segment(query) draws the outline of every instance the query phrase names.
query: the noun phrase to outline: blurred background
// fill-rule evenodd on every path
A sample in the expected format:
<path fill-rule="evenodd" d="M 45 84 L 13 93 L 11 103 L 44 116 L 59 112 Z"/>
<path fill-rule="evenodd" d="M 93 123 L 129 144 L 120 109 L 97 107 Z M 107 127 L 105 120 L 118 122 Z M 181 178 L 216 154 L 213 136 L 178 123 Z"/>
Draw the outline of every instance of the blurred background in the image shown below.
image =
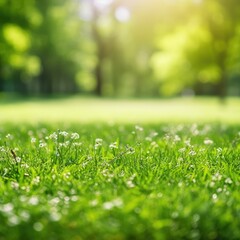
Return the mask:
<path fill-rule="evenodd" d="M 14 93 L 26 95 L 78 94 L 111 97 L 151 97 L 194 96 L 205 95 L 223 98 L 227 96 L 240 96 L 240 15 L 239 0 L 109 0 L 0 0 L 0 93 Z"/>

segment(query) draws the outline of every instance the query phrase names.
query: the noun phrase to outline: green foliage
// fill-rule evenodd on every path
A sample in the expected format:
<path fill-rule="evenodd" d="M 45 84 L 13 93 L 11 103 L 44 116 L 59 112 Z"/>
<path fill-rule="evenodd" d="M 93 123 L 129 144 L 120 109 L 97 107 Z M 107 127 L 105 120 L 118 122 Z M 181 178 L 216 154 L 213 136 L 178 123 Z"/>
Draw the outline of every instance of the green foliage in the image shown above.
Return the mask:
<path fill-rule="evenodd" d="M 221 1 L 214 0 L 204 1 L 198 0 L 168 1 L 162 0 L 156 1 L 130 0 L 97 1 L 83 0 L 78 1 L 56 0 L 21 0 L 10 3 L 2 0 L 0 4 L 0 91 L 15 91 L 23 93 L 42 93 L 46 94 L 59 93 L 90 92 L 107 96 L 173 96 L 184 93 L 186 89 L 192 89 L 197 95 L 204 94 L 217 95 L 223 97 L 239 86 L 236 82 L 239 77 L 239 35 L 240 13 L 237 0 Z"/>
<path fill-rule="evenodd" d="M 1 126 L 0 133 L 0 191 L 1 195 L 0 206 L 0 233 L 1 239 L 67 239 L 227 239 L 239 239 L 240 235 L 239 226 L 239 186 L 240 182 L 239 173 L 240 138 L 238 125 L 230 127 L 225 125 L 208 124 L 174 125 L 146 125 L 142 126 L 126 125 L 85 125 L 73 124 L 66 127 L 58 125 L 61 130 L 57 130 L 55 125 L 44 124 L 38 125 L 24 125 L 18 126 L 9 124 Z"/>

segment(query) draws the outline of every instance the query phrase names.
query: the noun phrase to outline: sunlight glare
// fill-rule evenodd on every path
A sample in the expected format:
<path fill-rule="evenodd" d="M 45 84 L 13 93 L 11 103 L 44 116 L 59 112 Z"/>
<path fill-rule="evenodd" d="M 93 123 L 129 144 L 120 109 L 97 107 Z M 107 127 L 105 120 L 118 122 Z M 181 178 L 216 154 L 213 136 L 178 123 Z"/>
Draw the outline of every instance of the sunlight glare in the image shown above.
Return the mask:
<path fill-rule="evenodd" d="M 125 22 L 129 21 L 130 17 L 130 13 L 128 9 L 124 7 L 118 7 L 115 12 L 115 16 L 118 21 L 121 22 Z"/>
<path fill-rule="evenodd" d="M 94 0 L 94 4 L 99 7 L 102 8 L 100 7 L 105 7 L 109 5 L 114 1 L 112 0 Z"/>

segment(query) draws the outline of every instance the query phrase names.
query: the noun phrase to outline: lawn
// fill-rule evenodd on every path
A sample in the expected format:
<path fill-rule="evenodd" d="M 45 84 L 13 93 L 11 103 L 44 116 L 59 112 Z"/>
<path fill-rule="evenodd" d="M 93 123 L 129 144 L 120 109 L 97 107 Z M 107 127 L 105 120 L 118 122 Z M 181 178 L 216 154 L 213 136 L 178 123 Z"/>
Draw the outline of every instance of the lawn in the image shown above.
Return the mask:
<path fill-rule="evenodd" d="M 70 98 L 57 100 L 56 99 L 41 101 L 37 99 L 33 101 L 5 102 L 1 104 L 0 152 L 0 240 L 23 239 L 102 239 L 106 240 L 139 239 L 240 239 L 240 145 L 239 100 L 232 99 L 222 106 L 214 99 L 197 99 L 192 101 L 188 99 L 172 100 L 143 100 L 139 102 L 135 100 L 105 100 Z"/>
<path fill-rule="evenodd" d="M 239 123 L 240 119 L 240 98 L 228 98 L 224 105 L 216 98 L 187 98 L 165 99 L 160 100 L 156 99 L 152 100 L 148 99 L 137 100 L 131 99 L 126 100 L 112 99 L 82 98 L 76 96 L 67 98 L 37 99 L 26 99 L 22 98 L 13 100 L 5 99 L 0 97 L 0 122 L 21 122 L 25 123 L 48 122 L 63 122 L 67 123 L 71 122 L 84 123 L 130 123 L 134 124 L 141 123 L 174 123 L 213 122 L 228 123 L 232 124 Z"/>

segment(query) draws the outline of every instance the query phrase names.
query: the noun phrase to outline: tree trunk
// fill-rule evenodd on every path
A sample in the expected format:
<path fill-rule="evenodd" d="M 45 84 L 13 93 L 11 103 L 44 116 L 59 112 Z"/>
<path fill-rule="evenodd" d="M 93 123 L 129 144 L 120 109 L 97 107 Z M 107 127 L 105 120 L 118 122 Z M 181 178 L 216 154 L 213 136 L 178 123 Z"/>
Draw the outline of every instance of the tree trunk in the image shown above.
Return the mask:
<path fill-rule="evenodd" d="M 98 96 L 102 96 L 103 74 L 103 69 L 104 51 L 104 44 L 101 36 L 100 35 L 99 30 L 97 24 L 99 17 L 99 13 L 95 6 L 93 1 L 90 1 L 91 6 L 93 14 L 92 24 L 91 29 L 92 27 L 92 34 L 96 44 L 97 48 L 97 54 L 96 54 L 98 59 L 97 64 L 95 67 L 95 75 L 96 83 L 95 94 Z"/>

